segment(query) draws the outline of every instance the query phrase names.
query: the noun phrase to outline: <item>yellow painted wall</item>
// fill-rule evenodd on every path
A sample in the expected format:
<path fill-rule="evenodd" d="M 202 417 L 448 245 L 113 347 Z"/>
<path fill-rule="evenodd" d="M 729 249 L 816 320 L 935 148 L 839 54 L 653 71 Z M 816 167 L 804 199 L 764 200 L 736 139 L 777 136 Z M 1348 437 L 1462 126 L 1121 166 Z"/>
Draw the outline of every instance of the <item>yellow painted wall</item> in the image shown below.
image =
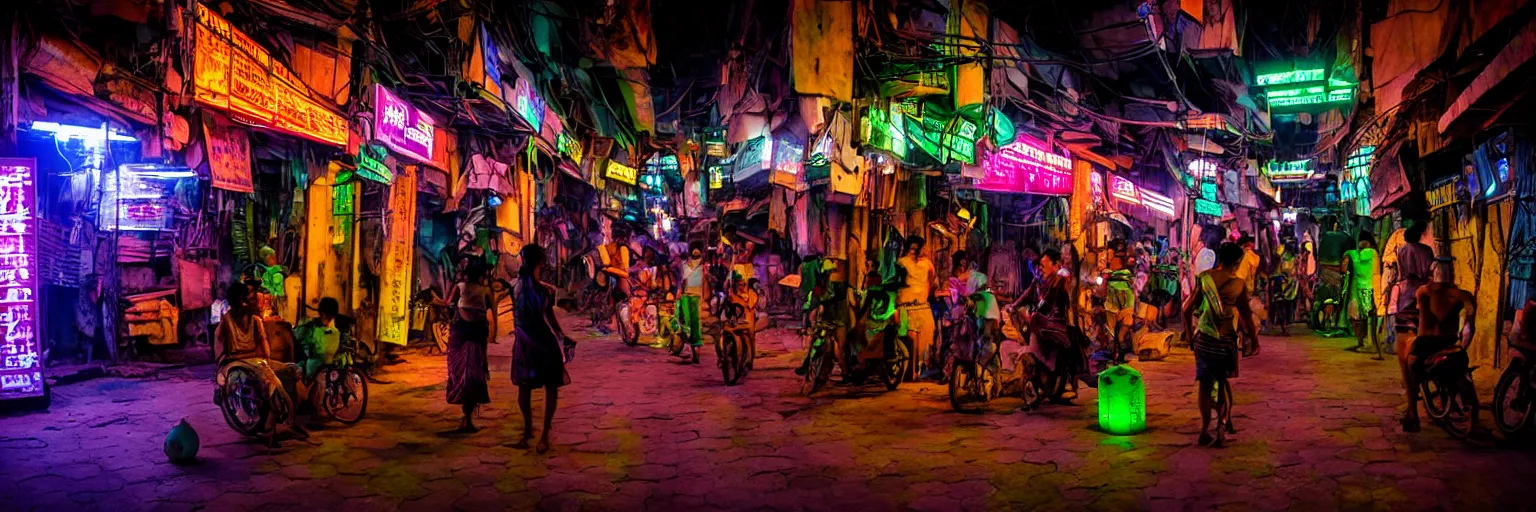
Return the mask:
<path fill-rule="evenodd" d="M 332 245 L 332 239 L 337 228 L 332 216 L 333 182 L 338 167 L 333 164 L 328 167 L 326 175 L 317 178 L 306 191 L 306 225 L 304 259 L 304 280 L 303 287 L 305 300 L 308 306 L 317 308 L 320 298 L 328 296 L 339 299 L 343 315 L 352 312 L 349 289 L 351 270 L 350 265 Z M 350 239 L 356 234 L 349 234 Z"/>
<path fill-rule="evenodd" d="M 1478 311 L 1476 319 L 1476 332 L 1468 351 L 1473 364 L 1493 369 L 1497 348 L 1496 338 L 1499 329 L 1498 308 L 1501 301 L 1502 284 L 1508 273 L 1499 254 L 1508 246 L 1507 241 L 1513 215 L 1512 201 L 1504 201 L 1488 207 L 1487 232 L 1484 238 L 1479 286 L 1471 289 L 1476 293 Z"/>

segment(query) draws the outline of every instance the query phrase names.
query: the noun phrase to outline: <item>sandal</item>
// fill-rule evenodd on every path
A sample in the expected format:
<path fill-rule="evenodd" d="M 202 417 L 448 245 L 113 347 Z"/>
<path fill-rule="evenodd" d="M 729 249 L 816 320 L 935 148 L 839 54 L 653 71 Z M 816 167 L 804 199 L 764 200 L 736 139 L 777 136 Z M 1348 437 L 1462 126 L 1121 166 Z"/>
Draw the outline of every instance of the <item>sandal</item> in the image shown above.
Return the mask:
<path fill-rule="evenodd" d="M 539 442 L 536 449 L 536 454 L 544 454 L 548 452 L 551 448 L 549 439 L 547 437 L 543 437 Z"/>
<path fill-rule="evenodd" d="M 1205 447 L 1209 447 L 1213 442 L 1213 438 L 1208 431 L 1202 431 L 1199 436 L 1197 441 L 1199 446 Z"/>

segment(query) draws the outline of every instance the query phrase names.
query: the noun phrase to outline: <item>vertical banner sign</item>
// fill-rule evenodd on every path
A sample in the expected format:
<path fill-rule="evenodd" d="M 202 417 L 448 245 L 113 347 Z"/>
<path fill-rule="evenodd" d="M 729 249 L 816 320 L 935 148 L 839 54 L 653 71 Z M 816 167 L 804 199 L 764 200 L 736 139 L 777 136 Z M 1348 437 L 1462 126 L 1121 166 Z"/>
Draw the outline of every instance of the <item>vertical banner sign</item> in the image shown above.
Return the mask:
<path fill-rule="evenodd" d="M 254 193 L 249 136 L 245 129 L 223 120 L 215 115 L 203 115 L 207 156 L 213 187 L 241 193 Z"/>
<path fill-rule="evenodd" d="M 412 269 L 415 220 L 416 168 L 412 166 L 403 166 L 391 187 L 387 217 L 387 232 L 383 256 L 383 272 L 381 276 L 377 334 L 379 342 L 406 345 L 409 325 L 409 305 L 412 286 Z"/>
<path fill-rule="evenodd" d="M 36 332 L 37 306 L 35 295 L 37 268 L 35 256 L 37 222 L 35 218 L 35 159 L 0 158 L 0 328 L 5 334 L 0 340 L 0 399 L 9 399 L 42 396 L 44 391 L 40 343 Z"/>

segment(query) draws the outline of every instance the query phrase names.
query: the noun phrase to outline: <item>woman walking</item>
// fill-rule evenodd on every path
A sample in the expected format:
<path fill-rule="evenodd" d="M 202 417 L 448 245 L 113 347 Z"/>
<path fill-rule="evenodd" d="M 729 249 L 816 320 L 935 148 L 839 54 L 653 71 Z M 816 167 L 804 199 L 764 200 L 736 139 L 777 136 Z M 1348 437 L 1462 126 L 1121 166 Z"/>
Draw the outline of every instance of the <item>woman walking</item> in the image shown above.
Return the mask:
<path fill-rule="evenodd" d="M 513 286 L 515 340 L 513 350 L 512 379 L 519 391 L 518 404 L 524 423 L 523 436 L 513 447 L 526 448 L 533 436 L 532 393 L 535 388 L 542 388 L 546 391 L 544 426 L 536 451 L 541 454 L 549 451 L 553 417 L 558 405 L 558 388 L 570 382 L 566 367 L 568 351 L 574 348 L 574 343 L 569 342 L 555 318 L 553 309 L 554 289 L 540 281 L 541 270 L 547 258 L 541 247 L 527 244 L 522 251 L 522 263 L 517 281 Z"/>
<path fill-rule="evenodd" d="M 451 291 L 448 303 L 456 306 L 456 315 L 450 329 L 447 351 L 448 378 L 447 397 L 449 403 L 460 405 L 463 415 L 458 432 L 471 433 L 479 430 L 473 423 L 473 415 L 479 405 L 489 403 L 488 380 L 489 376 L 487 347 L 496 332 L 493 293 L 485 281 L 486 274 L 484 265 L 474 262 L 461 275 L 461 279 Z"/>

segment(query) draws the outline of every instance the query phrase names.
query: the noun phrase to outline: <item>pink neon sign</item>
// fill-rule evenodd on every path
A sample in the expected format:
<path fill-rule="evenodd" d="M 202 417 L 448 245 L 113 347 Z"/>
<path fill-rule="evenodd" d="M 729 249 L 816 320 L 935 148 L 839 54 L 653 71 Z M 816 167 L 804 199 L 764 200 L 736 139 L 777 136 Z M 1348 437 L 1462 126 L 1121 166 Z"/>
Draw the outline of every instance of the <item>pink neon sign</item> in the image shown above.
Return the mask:
<path fill-rule="evenodd" d="M 1044 143 L 1023 137 L 1017 141 L 1004 147 L 997 152 L 989 154 L 983 164 L 984 175 L 976 185 L 978 189 L 1002 192 L 1025 193 L 1045 195 L 1070 195 L 1072 191 L 1072 163 L 1070 158 L 1048 151 Z"/>
<path fill-rule="evenodd" d="M 1138 189 L 1133 182 L 1123 177 L 1115 175 L 1111 175 L 1111 183 L 1110 194 L 1115 198 L 1123 202 L 1131 204 L 1139 204 L 1141 203 Z"/>
<path fill-rule="evenodd" d="M 399 98 L 381 85 L 375 84 L 375 134 L 377 139 L 395 152 L 411 157 L 421 162 L 431 162 L 433 157 L 435 130 L 435 122 L 431 116 Z"/>
<path fill-rule="evenodd" d="M 41 396 L 44 392 L 41 352 L 35 328 L 37 315 L 36 291 L 37 287 L 35 198 L 35 158 L 2 158 L 0 162 L 0 330 L 4 335 L 0 339 L 0 399 L 8 399 Z"/>

